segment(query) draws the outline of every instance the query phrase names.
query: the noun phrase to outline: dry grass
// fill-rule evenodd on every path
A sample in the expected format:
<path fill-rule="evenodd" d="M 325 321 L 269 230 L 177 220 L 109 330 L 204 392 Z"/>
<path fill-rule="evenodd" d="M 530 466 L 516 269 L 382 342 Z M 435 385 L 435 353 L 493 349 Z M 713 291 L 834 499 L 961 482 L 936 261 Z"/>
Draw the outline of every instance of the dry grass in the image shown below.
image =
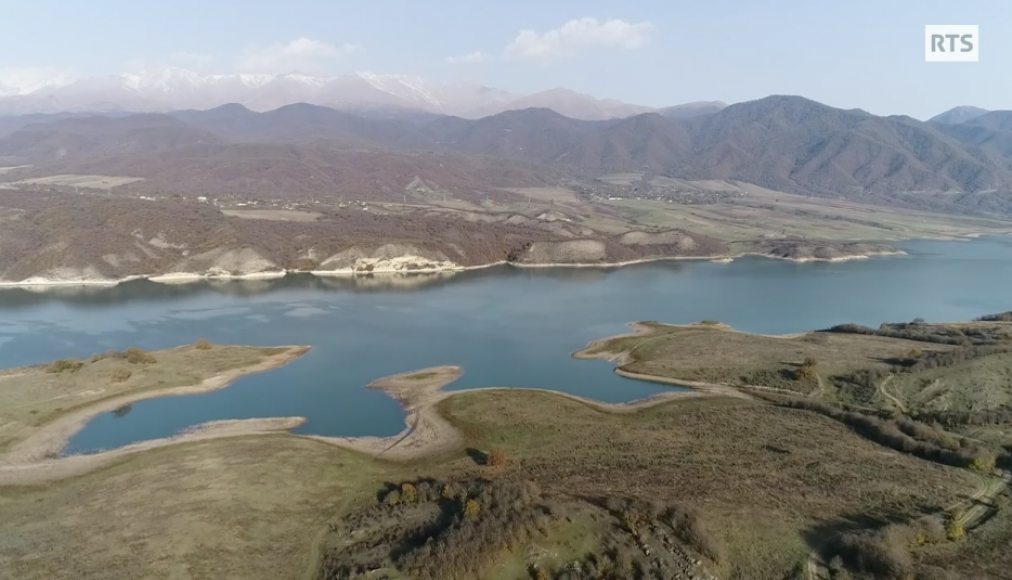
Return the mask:
<path fill-rule="evenodd" d="M 871 336 L 830 333 L 812 333 L 787 337 L 777 337 L 743 333 L 715 324 L 679 326 L 651 324 L 649 334 L 619 338 L 599 343 L 585 353 L 592 355 L 599 351 L 628 352 L 624 370 L 674 379 L 735 385 L 760 385 L 811 394 L 820 388 L 819 379 L 828 389 L 831 377 L 848 374 L 861 369 L 871 369 L 886 372 L 893 368 L 889 360 L 905 357 L 914 347 L 926 350 L 949 350 L 947 345 L 926 345 L 909 341 Z M 816 363 L 806 370 L 805 360 Z"/>
<path fill-rule="evenodd" d="M 468 445 L 477 448 L 502 447 L 516 458 L 503 474 L 532 479 L 548 491 L 591 497 L 633 497 L 649 500 L 684 502 L 699 509 L 705 522 L 719 534 L 729 553 L 725 573 L 741 577 L 777 577 L 793 569 L 827 525 L 844 527 L 856 516 L 864 521 L 938 510 L 971 491 L 976 483 L 970 472 L 933 464 L 889 450 L 859 437 L 841 424 L 812 412 L 773 407 L 759 402 L 717 398 L 678 401 L 624 416 L 604 413 L 580 403 L 545 393 L 496 392 L 460 394 L 441 403 L 441 410 L 469 436 Z"/>
<path fill-rule="evenodd" d="M 292 210 L 226 210 L 221 212 L 228 216 L 246 219 L 303 222 L 313 222 L 318 220 L 323 215 L 319 212 Z"/>
<path fill-rule="evenodd" d="M 108 190 L 117 187 L 143 181 L 140 177 L 97 175 L 63 174 L 43 177 L 25 179 L 14 183 L 13 185 L 23 185 L 77 187 L 92 189 Z"/>
<path fill-rule="evenodd" d="M 930 566 L 946 571 L 947 575 L 940 578 L 1007 578 L 1012 567 L 1012 552 L 1009 548 L 1012 543 L 1012 510 L 1007 506 L 1009 499 L 1007 495 L 998 501 L 1005 502 L 1005 507 L 998 511 L 996 515 L 974 531 L 970 537 L 960 542 L 952 542 L 928 546 L 914 552 L 915 558 L 921 566 Z"/>
<path fill-rule="evenodd" d="M 197 384 L 207 377 L 226 371 L 256 364 L 280 349 L 236 346 L 221 346 L 208 351 L 195 345 L 146 353 L 137 349 L 129 349 L 121 353 L 97 355 L 89 359 L 58 361 L 49 365 L 0 371 L 0 452 L 41 426 L 64 414 L 106 399 L 130 393 Z"/>
<path fill-rule="evenodd" d="M 299 578 L 316 566 L 316 537 L 323 527 L 345 509 L 367 498 L 384 475 L 382 464 L 332 446 L 289 436 L 263 436 L 228 439 L 163 448 L 134 456 L 110 468 L 43 488 L 0 489 L 0 576 L 22 579 L 180 577 L 205 578 Z"/>
<path fill-rule="evenodd" d="M 844 200 L 837 200 L 784 193 L 765 189 L 750 184 L 720 181 L 721 189 L 741 193 L 743 197 L 712 204 L 685 205 L 668 203 L 662 201 L 626 199 L 606 202 L 612 207 L 620 211 L 623 218 L 636 224 L 664 228 L 680 228 L 721 239 L 756 240 L 766 237 L 785 237 L 796 236 L 804 238 L 841 241 L 888 240 L 956 236 L 975 231 L 1008 232 L 1008 224 L 1000 220 L 981 218 L 945 215 L 923 211 L 891 208 Z M 687 182 L 700 190 L 707 190 L 710 183 Z"/>

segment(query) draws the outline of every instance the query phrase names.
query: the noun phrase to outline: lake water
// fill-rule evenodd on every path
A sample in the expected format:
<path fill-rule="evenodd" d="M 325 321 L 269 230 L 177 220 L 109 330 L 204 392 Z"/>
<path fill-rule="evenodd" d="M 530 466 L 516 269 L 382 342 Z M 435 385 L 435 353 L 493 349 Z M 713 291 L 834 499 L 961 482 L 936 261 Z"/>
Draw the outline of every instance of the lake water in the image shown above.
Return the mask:
<path fill-rule="evenodd" d="M 281 369 L 244 378 L 226 389 L 202 395 L 156 399 L 133 404 L 127 412 L 100 414 L 70 441 L 66 453 L 90 452 L 172 434 L 210 420 L 278 416 L 304 416 L 309 419 L 297 432 L 346 436 L 395 434 L 404 427 L 400 406 L 381 392 L 362 388 L 377 377 L 434 365 L 462 365 L 465 374 L 451 389 L 493 386 L 545 387 L 610 402 L 640 399 L 672 387 L 624 379 L 614 374 L 608 362 L 574 360 L 569 354 L 591 340 L 625 331 L 626 322 L 637 320 L 680 322 L 716 319 L 748 331 L 768 333 L 794 332 L 848 322 L 868 324 L 909 319 L 961 320 L 1012 308 L 1012 241 L 999 237 L 967 242 L 918 241 L 903 245 L 911 255 L 835 264 L 801 264 L 757 258 L 722 265 L 708 262 L 660 262 L 613 269 L 522 269 L 503 267 L 438 277 L 342 279 L 292 275 L 279 280 L 202 283 L 173 286 L 137 281 L 110 288 L 38 291 L 8 289 L 0 291 L 0 367 L 10 367 L 134 346 L 153 350 L 191 342 L 202 336 L 214 342 L 265 345 L 308 344 L 314 347 L 305 357 Z"/>

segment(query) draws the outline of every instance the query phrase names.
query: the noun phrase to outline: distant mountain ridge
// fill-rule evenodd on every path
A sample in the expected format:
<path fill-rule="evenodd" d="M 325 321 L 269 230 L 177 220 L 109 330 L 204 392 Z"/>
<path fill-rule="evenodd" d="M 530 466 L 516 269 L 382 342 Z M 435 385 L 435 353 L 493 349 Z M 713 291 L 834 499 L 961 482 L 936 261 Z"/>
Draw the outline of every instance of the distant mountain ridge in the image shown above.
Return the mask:
<path fill-rule="evenodd" d="M 258 113 L 236 103 L 208 110 L 127 116 L 59 119 L 28 125 L 0 140 L 0 155 L 9 165 L 32 164 L 37 172 L 90 173 L 144 177 L 160 191 L 256 191 L 259 195 L 281 190 L 302 195 L 340 192 L 349 188 L 393 195 L 416 175 L 423 180 L 467 189 L 470 196 L 493 188 L 555 183 L 561 178 L 592 179 L 611 172 L 632 172 L 693 180 L 738 180 L 781 191 L 948 211 L 1012 215 L 1012 112 L 991 112 L 957 125 L 924 122 L 905 116 L 880 117 L 858 109 L 841 110 L 798 96 L 776 95 L 684 118 L 651 111 L 629 117 L 592 121 L 570 118 L 548 108 L 513 110 L 476 119 L 439 115 L 379 118 L 302 103 Z"/>
<path fill-rule="evenodd" d="M 0 93 L 0 115 L 82 112 L 100 113 L 115 112 L 164 112 L 183 109 L 208 109 L 229 103 L 239 103 L 252 110 L 267 111 L 291 104 L 303 102 L 344 110 L 380 113 L 387 111 L 415 111 L 472 118 L 482 117 L 509 110 L 537 107 L 550 108 L 569 117 L 591 120 L 625 117 L 653 110 L 649 107 L 629 104 L 610 99 L 599 99 L 567 89 L 558 88 L 527 95 L 473 84 L 432 82 L 420 78 L 401 75 L 384 75 L 362 72 L 333 77 L 322 77 L 299 74 L 236 74 L 224 75 L 202 74 L 178 68 L 167 68 L 152 72 L 84 78 L 70 83 L 47 86 L 25 94 Z"/>
<path fill-rule="evenodd" d="M 989 112 L 988 110 L 972 106 L 957 106 L 933 117 L 928 121 L 937 124 L 953 125 L 966 122 L 976 118 Z"/>

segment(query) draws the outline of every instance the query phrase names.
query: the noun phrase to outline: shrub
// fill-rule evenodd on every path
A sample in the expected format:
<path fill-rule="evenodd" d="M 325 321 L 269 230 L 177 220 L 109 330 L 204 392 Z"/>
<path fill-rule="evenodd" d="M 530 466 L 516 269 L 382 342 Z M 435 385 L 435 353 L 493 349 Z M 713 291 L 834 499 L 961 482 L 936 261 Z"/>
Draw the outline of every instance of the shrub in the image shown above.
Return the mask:
<path fill-rule="evenodd" d="M 394 506 L 400 504 L 400 491 L 396 490 L 389 491 L 384 497 L 383 503 L 390 506 Z"/>
<path fill-rule="evenodd" d="M 111 379 L 113 382 L 118 383 L 124 382 L 132 376 L 132 372 L 128 369 L 116 369 L 112 372 Z"/>
<path fill-rule="evenodd" d="M 810 357 L 806 357 L 795 373 L 797 380 L 810 381 L 815 380 L 817 375 L 817 361 Z"/>
<path fill-rule="evenodd" d="M 918 545 L 933 544 L 939 543 L 947 538 L 947 534 L 945 526 L 941 518 L 934 516 L 930 516 L 917 520 L 912 542 Z"/>
<path fill-rule="evenodd" d="M 867 576 L 893 578 L 903 578 L 908 577 L 913 565 L 911 555 L 901 539 L 895 534 L 891 534 L 880 531 L 870 532 L 847 532 L 838 537 L 833 551 L 840 556 L 850 570 L 860 573 L 863 577 Z"/>
<path fill-rule="evenodd" d="M 130 364 L 153 364 L 157 362 L 154 356 L 137 347 L 130 347 L 124 352 L 124 357 Z"/>
<path fill-rule="evenodd" d="M 961 516 L 960 512 L 952 515 L 946 526 L 946 537 L 951 541 L 959 541 L 965 537 L 965 529 L 963 524 L 960 520 Z"/>
<path fill-rule="evenodd" d="M 720 562 L 723 558 L 723 548 L 713 537 L 703 524 L 697 513 L 691 508 L 680 505 L 674 505 L 668 509 L 667 516 L 669 524 L 679 538 L 714 562 Z"/>
<path fill-rule="evenodd" d="M 60 359 L 52 362 L 47 368 L 47 372 L 52 373 L 75 372 L 82 368 L 84 363 L 82 361 L 69 359 Z"/>
<path fill-rule="evenodd" d="M 448 482 L 443 485 L 441 491 L 441 498 L 445 500 L 456 500 L 460 492 L 457 485 L 452 482 Z"/>
<path fill-rule="evenodd" d="M 212 347 L 212 345 L 207 339 L 201 338 L 194 343 L 194 347 L 199 350 L 210 350 Z"/>
<path fill-rule="evenodd" d="M 508 455 L 505 449 L 501 448 L 492 448 L 487 456 L 486 465 L 493 467 L 500 467 L 505 465 L 508 460 Z"/>
<path fill-rule="evenodd" d="M 983 473 L 992 473 L 996 464 L 996 456 L 992 454 L 985 454 L 983 455 L 979 455 L 973 458 L 969 465 L 970 469 Z"/>
<path fill-rule="evenodd" d="M 466 519 L 470 520 L 474 520 L 480 515 L 481 507 L 477 500 L 473 499 L 467 499 L 464 505 L 463 514 Z"/>
<path fill-rule="evenodd" d="M 402 501 L 409 503 L 414 503 L 417 499 L 417 491 L 415 486 L 411 483 L 405 483 L 401 484 L 400 491 L 400 496 Z"/>

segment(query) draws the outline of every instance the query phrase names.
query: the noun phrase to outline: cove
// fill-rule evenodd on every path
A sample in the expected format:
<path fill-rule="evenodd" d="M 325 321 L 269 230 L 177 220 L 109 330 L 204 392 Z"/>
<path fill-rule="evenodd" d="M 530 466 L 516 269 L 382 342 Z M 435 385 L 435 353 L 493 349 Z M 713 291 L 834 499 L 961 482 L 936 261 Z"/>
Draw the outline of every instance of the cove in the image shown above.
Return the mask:
<path fill-rule="evenodd" d="M 43 291 L 15 288 L 0 290 L 0 366 L 12 367 L 133 346 L 154 350 L 205 338 L 218 343 L 270 345 L 305 344 L 314 347 L 305 357 L 281 369 L 243 378 L 224 390 L 200 395 L 154 399 L 96 417 L 71 440 L 64 453 L 86 453 L 169 435 L 211 420 L 299 415 L 309 420 L 295 432 L 338 436 L 391 435 L 403 429 L 403 412 L 384 393 L 362 388 L 379 376 L 449 363 L 463 367 L 464 376 L 448 388 L 535 387 L 552 389 L 609 402 L 637 400 L 673 387 L 619 378 L 607 362 L 575 360 L 569 354 L 591 340 L 623 332 L 633 319 L 682 323 L 714 318 L 746 331 L 769 333 L 796 332 L 850 321 L 870 325 L 919 317 L 934 321 L 970 319 L 983 314 L 1012 309 L 1012 241 L 1006 238 L 984 238 L 968 242 L 916 241 L 901 245 L 910 255 L 841 263 L 799 263 L 748 257 L 729 264 L 667 260 L 618 268 L 530 269 L 502 267 L 444 275 L 406 277 L 336 278 L 290 275 L 282 279 L 166 285 L 139 280 L 110 288 L 59 289 Z"/>

